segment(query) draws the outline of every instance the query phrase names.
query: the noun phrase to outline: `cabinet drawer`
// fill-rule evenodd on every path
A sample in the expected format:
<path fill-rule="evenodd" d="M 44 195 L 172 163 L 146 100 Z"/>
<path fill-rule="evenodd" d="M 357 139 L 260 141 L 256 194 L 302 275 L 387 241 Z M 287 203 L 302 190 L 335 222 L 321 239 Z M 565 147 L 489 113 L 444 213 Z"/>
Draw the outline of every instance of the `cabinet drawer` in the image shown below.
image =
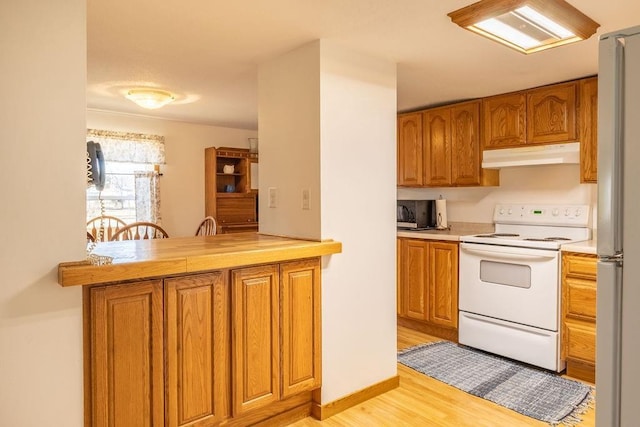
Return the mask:
<path fill-rule="evenodd" d="M 565 326 L 566 340 L 567 345 L 566 352 L 567 359 L 573 359 L 588 363 L 595 364 L 596 334 L 595 325 L 592 325 L 567 321 Z"/>
<path fill-rule="evenodd" d="M 587 255 L 589 254 L 579 255 L 565 254 L 563 258 L 563 272 L 568 276 L 572 276 L 595 280 L 597 272 L 597 259 L 595 255 Z"/>
<path fill-rule="evenodd" d="M 585 320 L 591 320 L 595 321 L 596 317 L 596 282 L 582 279 L 567 278 L 565 281 L 566 291 L 566 299 L 564 302 L 566 305 L 566 315 L 569 317 L 585 318 Z"/>

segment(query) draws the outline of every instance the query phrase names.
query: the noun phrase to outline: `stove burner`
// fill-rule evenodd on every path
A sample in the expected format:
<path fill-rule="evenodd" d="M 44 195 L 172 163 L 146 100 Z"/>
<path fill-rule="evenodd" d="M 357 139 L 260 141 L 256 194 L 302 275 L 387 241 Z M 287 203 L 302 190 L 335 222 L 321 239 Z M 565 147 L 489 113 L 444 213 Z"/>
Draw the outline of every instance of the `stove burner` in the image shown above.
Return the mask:
<path fill-rule="evenodd" d="M 525 238 L 522 240 L 531 241 L 547 242 L 564 241 L 568 241 L 572 239 L 561 237 L 546 237 L 544 238 Z"/>

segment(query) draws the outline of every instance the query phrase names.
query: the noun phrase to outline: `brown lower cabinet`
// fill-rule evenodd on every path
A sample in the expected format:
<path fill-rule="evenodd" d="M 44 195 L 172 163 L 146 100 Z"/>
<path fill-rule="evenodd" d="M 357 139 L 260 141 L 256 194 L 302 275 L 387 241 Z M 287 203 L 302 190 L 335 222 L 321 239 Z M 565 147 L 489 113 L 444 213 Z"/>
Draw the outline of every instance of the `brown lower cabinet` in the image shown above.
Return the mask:
<path fill-rule="evenodd" d="M 457 341 L 458 307 L 458 244 L 454 242 L 437 241 L 421 239 L 398 238 L 398 323 L 440 337 Z"/>
<path fill-rule="evenodd" d="M 310 259 L 145 281 L 84 288 L 85 344 L 85 426 L 170 426 L 249 425 L 312 403 L 310 391 L 321 386 L 320 259 Z"/>
<path fill-rule="evenodd" d="M 595 383 L 596 329 L 596 311 L 597 259 L 596 255 L 564 252 L 562 257 L 562 358 L 566 361 L 567 369 L 567 375 Z"/>

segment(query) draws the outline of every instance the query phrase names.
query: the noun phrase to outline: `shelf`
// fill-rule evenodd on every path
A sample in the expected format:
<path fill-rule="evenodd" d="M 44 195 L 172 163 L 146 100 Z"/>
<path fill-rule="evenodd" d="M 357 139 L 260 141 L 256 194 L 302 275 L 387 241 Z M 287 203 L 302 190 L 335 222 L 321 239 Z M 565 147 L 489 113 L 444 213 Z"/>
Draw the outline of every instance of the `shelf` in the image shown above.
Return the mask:
<path fill-rule="evenodd" d="M 239 172 L 233 173 L 225 173 L 217 172 L 216 175 L 221 176 L 243 176 L 246 174 L 244 173 Z"/>

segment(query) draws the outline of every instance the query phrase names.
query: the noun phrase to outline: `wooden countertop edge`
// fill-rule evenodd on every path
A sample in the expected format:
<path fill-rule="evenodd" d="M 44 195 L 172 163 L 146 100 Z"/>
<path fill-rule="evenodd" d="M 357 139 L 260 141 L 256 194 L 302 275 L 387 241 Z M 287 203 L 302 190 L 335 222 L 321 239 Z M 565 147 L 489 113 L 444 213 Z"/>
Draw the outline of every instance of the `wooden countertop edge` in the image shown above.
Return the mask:
<path fill-rule="evenodd" d="M 143 261 L 131 263 L 115 264 L 103 266 L 75 262 L 59 264 L 58 271 L 58 283 L 64 287 L 83 285 L 91 285 L 129 280 L 155 277 L 179 274 L 187 272 L 186 265 L 188 260 L 184 259 L 172 259 L 152 261 Z"/>
<path fill-rule="evenodd" d="M 308 242 L 302 243 L 299 247 L 291 246 L 284 248 L 277 248 L 266 251 L 262 249 L 238 251 L 222 254 L 195 256 L 187 258 L 187 273 L 216 269 L 231 268 L 235 267 L 285 261 L 334 254 L 342 252 L 342 247 L 341 243 L 332 241 L 324 241 L 322 242 Z"/>
<path fill-rule="evenodd" d="M 219 253 L 189 256 L 169 259 L 142 261 L 101 266 L 93 265 L 85 261 L 63 262 L 58 265 L 58 283 L 63 287 L 95 285 L 132 280 L 201 272 L 205 271 L 300 259 L 342 253 L 342 243 L 331 240 L 323 241 L 304 241 L 299 244 L 278 248 L 230 251 L 226 253 Z"/>

